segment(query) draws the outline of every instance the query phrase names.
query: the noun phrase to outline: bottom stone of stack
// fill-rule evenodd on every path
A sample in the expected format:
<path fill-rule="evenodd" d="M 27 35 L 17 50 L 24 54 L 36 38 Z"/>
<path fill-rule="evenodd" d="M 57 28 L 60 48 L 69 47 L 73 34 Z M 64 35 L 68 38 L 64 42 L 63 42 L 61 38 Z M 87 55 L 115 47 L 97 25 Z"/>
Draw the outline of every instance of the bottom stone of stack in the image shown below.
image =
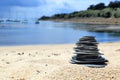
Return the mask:
<path fill-rule="evenodd" d="M 70 62 L 74 64 L 74 63 L 79 64 L 104 64 L 104 63 L 109 61 L 107 60 L 101 56 L 99 56 L 95 58 L 78 58 L 75 56 L 73 56 Z"/>

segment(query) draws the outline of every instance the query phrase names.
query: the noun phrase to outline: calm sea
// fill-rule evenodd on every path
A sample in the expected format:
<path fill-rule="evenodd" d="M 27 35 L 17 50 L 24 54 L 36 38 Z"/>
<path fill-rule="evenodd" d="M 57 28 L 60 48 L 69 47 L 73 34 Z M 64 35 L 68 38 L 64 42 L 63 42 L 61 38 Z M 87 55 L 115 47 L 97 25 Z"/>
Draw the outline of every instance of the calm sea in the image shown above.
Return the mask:
<path fill-rule="evenodd" d="M 4 46 L 21 45 L 31 45 L 48 44 L 64 44 L 75 43 L 80 38 L 83 36 L 95 36 L 99 43 L 100 42 L 113 42 L 120 41 L 120 33 L 110 32 L 112 33 L 103 32 L 101 33 L 97 32 L 93 32 L 80 28 L 81 27 L 88 27 L 92 26 L 92 25 L 76 23 L 64 22 L 60 22 L 44 21 L 40 21 L 40 24 L 28 23 L 1 23 L 0 26 L 0 46 Z M 111 26 L 109 25 L 93 25 L 96 26 Z"/>

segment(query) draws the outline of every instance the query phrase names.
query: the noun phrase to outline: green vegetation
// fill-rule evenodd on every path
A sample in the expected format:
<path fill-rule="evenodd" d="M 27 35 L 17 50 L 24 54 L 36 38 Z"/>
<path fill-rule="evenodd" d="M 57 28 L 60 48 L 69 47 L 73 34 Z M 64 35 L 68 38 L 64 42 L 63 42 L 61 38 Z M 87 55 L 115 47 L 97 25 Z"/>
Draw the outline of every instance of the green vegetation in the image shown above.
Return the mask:
<path fill-rule="evenodd" d="M 82 11 L 78 11 L 68 14 L 56 14 L 50 17 L 46 16 L 41 17 L 40 20 L 53 19 L 63 19 L 78 18 L 83 18 L 96 17 L 111 18 L 111 17 L 114 18 L 120 18 L 120 1 L 113 1 L 115 2 L 110 2 L 106 7 L 104 3 L 100 3 L 95 5 L 90 5 L 87 9 L 87 10 Z"/>

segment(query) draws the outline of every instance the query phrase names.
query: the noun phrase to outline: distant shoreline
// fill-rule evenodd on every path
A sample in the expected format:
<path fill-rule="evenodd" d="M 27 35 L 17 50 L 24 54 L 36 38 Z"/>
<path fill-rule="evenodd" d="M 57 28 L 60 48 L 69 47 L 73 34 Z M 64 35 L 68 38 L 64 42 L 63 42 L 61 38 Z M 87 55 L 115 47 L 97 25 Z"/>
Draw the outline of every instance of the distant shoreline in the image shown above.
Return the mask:
<path fill-rule="evenodd" d="M 102 27 L 95 26 L 91 26 L 88 28 L 89 27 L 85 28 L 87 30 L 99 32 L 120 32 L 120 18 L 73 18 L 71 19 L 47 19 L 45 20 L 60 22 L 68 22 L 77 23 L 88 24 L 101 25 L 112 25 L 110 26 L 105 26 L 107 27 L 101 26 Z"/>
<path fill-rule="evenodd" d="M 105 24 L 116 25 L 120 25 L 120 18 L 72 18 L 70 19 L 45 19 L 47 20 L 54 21 L 67 22 L 81 23 L 90 24 Z"/>

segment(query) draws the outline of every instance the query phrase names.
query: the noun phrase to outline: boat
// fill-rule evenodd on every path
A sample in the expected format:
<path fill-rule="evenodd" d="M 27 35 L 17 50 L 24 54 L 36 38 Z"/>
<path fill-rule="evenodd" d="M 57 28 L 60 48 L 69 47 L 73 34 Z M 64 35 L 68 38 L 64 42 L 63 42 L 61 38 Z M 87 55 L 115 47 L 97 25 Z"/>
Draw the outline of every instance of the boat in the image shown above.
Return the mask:
<path fill-rule="evenodd" d="M 35 24 L 39 24 L 41 22 L 37 21 L 36 20 Z"/>

